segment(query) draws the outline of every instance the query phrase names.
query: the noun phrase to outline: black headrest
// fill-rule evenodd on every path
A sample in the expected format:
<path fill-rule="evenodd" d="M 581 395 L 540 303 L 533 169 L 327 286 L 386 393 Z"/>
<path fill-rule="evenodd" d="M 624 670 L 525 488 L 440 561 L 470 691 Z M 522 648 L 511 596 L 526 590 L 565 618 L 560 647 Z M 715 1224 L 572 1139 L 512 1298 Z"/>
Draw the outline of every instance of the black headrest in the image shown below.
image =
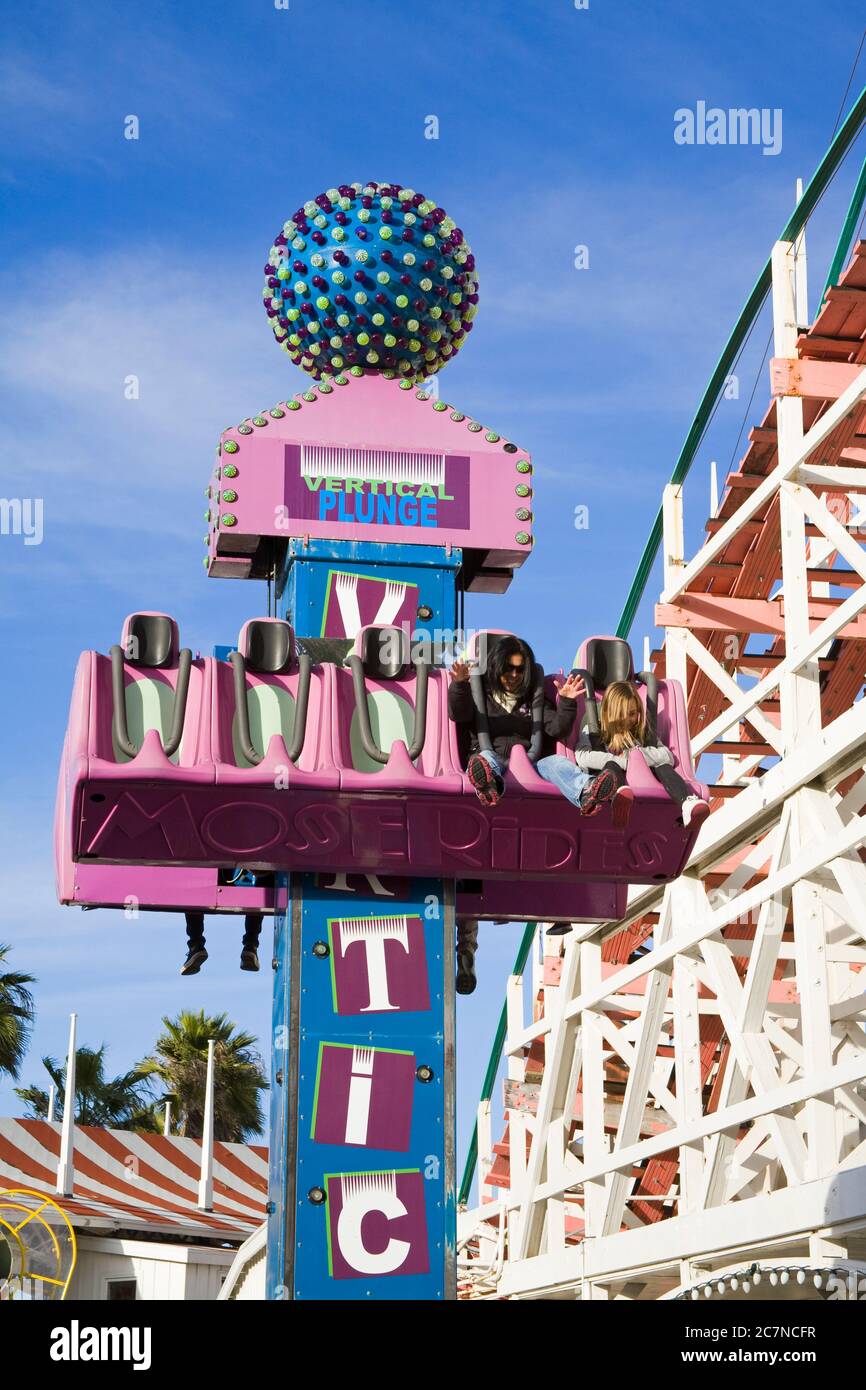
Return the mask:
<path fill-rule="evenodd" d="M 359 637 L 359 654 L 365 676 L 374 679 L 394 679 L 400 676 L 410 659 L 408 639 L 406 633 L 400 628 L 393 626 L 370 626 L 363 629 Z"/>
<path fill-rule="evenodd" d="M 245 658 L 248 668 L 254 672 L 274 674 L 286 671 L 291 667 L 294 655 L 294 634 L 291 625 L 283 621 L 250 620 L 245 626 L 244 632 Z"/>
<path fill-rule="evenodd" d="M 157 668 L 169 665 L 174 655 L 175 639 L 175 625 L 169 616 L 153 614 L 134 614 L 128 620 L 126 625 L 125 655 L 131 664 L 148 668 Z"/>
<path fill-rule="evenodd" d="M 633 680 L 634 674 L 633 658 L 629 644 L 624 639 L 614 638 L 592 638 L 586 644 L 586 667 L 596 689 L 603 689 L 615 682 Z"/>

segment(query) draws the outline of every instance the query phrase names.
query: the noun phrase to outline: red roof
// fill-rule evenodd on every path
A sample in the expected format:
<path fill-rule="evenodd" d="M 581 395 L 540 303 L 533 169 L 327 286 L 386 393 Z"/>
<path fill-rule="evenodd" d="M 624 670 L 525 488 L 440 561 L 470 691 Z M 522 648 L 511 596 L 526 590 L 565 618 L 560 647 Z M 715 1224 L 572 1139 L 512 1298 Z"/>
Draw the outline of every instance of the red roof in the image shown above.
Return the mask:
<path fill-rule="evenodd" d="M 39 1120 L 0 1119 L 0 1189 L 26 1187 L 47 1194 L 62 1206 L 76 1227 L 98 1232 L 122 1228 L 177 1235 L 196 1235 L 243 1240 L 264 1220 L 267 1197 L 268 1159 L 266 1146 L 214 1142 L 213 1211 L 206 1212 L 197 1208 L 201 1140 L 81 1126 L 74 1127 L 74 1176 L 72 1197 L 59 1197 L 55 1191 L 61 1124 Z"/>

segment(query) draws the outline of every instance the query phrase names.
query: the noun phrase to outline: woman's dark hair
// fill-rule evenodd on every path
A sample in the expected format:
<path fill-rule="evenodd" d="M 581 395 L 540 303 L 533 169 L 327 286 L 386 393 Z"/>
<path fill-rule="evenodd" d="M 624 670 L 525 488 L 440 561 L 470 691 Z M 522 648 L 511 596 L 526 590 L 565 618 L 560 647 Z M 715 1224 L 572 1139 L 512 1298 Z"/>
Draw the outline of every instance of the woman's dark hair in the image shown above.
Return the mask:
<path fill-rule="evenodd" d="M 524 657 L 524 667 L 523 678 L 519 688 L 512 687 L 513 691 L 522 698 L 526 696 L 532 688 L 535 659 L 531 647 L 523 640 L 513 635 L 509 634 L 494 640 L 488 638 L 489 650 L 486 673 L 486 681 L 489 688 L 495 691 L 502 689 L 501 678 L 512 657 L 519 654 Z"/>

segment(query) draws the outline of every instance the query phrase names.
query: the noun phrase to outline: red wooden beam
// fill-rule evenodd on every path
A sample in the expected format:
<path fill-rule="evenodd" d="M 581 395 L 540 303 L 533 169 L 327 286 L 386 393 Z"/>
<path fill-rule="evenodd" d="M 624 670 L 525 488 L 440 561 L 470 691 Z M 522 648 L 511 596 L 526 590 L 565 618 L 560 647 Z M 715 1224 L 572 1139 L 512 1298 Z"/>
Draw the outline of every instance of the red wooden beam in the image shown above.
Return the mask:
<path fill-rule="evenodd" d="M 774 397 L 791 396 L 819 400 L 836 400 L 863 370 L 862 364 L 857 364 L 793 358 L 772 358 L 770 362 L 771 393 Z"/>

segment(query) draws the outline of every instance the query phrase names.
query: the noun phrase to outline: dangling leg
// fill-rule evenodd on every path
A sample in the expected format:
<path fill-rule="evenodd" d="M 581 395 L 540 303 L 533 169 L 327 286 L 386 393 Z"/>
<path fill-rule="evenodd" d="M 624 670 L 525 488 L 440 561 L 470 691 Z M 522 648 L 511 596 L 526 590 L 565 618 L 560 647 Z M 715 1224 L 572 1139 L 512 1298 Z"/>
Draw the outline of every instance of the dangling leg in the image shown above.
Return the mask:
<path fill-rule="evenodd" d="M 550 755 L 539 760 L 536 764 L 536 770 L 543 779 L 556 786 L 569 801 L 582 809 L 582 796 L 594 779 L 591 774 L 580 769 L 563 755 Z"/>
<path fill-rule="evenodd" d="M 678 772 L 670 764 L 652 769 L 654 775 L 663 786 L 668 794 L 682 809 L 682 819 L 684 827 L 701 824 L 711 812 L 708 803 L 694 793 Z"/>
<path fill-rule="evenodd" d="M 477 981 L 474 965 L 474 961 L 477 948 L 478 919 L 466 918 L 457 918 L 457 962 L 456 991 L 461 994 L 471 994 L 475 990 Z"/>
<path fill-rule="evenodd" d="M 204 923 L 204 914 L 200 912 L 185 912 L 187 943 L 187 956 L 180 973 L 185 976 L 198 973 L 202 964 L 208 959 L 208 954 L 205 948 Z"/>
<path fill-rule="evenodd" d="M 243 938 L 240 966 L 241 970 L 257 972 L 260 968 L 257 951 L 262 923 L 262 915 L 258 913 L 246 913 L 245 918 L 245 928 Z"/>
<path fill-rule="evenodd" d="M 612 760 L 605 765 L 604 771 L 609 773 L 615 780 L 616 784 L 612 798 L 612 828 L 621 830 L 626 828 L 629 824 L 634 798 L 634 791 L 628 785 L 626 772 L 616 761 Z"/>
<path fill-rule="evenodd" d="M 625 822 L 617 818 L 617 800 L 626 790 L 626 774 L 617 762 L 611 759 L 593 779 L 586 788 L 581 801 L 581 809 L 585 815 L 595 814 L 604 801 L 613 801 L 613 825 L 618 826 Z"/>
<path fill-rule="evenodd" d="M 504 779 L 505 766 L 494 752 L 485 750 L 470 757 L 467 766 L 467 774 L 479 800 L 485 805 L 494 806 L 505 792 Z"/>

